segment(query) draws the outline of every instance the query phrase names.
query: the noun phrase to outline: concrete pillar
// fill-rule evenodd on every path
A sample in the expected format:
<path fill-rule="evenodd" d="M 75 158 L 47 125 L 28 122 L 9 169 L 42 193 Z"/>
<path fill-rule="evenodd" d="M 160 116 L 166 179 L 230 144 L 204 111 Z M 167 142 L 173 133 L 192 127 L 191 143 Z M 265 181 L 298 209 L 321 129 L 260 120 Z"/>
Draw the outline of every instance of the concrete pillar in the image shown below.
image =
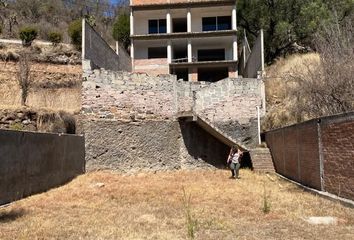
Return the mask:
<path fill-rule="evenodd" d="M 134 50 L 134 42 L 135 41 L 131 40 L 130 52 L 132 67 L 132 71 L 135 71 L 135 64 L 134 60 L 135 56 L 133 55 L 135 55 Z"/>
<path fill-rule="evenodd" d="M 119 45 L 118 41 L 114 42 L 116 43 L 116 54 L 119 55 Z"/>
<path fill-rule="evenodd" d="M 236 5 L 234 5 L 232 11 L 232 30 L 237 30 L 237 22 L 236 9 Z"/>
<path fill-rule="evenodd" d="M 168 34 L 172 32 L 171 17 L 170 10 L 167 10 L 166 17 L 167 32 Z"/>
<path fill-rule="evenodd" d="M 134 42 L 135 41 L 131 40 L 130 53 L 130 55 L 133 61 L 134 58 L 134 54 L 135 56 L 134 51 Z"/>
<path fill-rule="evenodd" d="M 168 40 L 167 51 L 167 55 L 169 65 L 171 62 L 172 64 L 172 44 L 171 40 Z"/>
<path fill-rule="evenodd" d="M 190 39 L 188 39 L 187 51 L 188 53 L 188 62 L 192 62 L 193 61 L 192 56 L 192 43 Z"/>
<path fill-rule="evenodd" d="M 228 74 L 229 76 L 227 77 L 232 78 L 238 78 L 238 74 L 237 67 L 235 66 L 229 66 L 228 69 Z"/>
<path fill-rule="evenodd" d="M 192 9 L 188 8 L 187 13 L 187 32 L 192 32 L 192 23 L 191 10 Z"/>
<path fill-rule="evenodd" d="M 194 67 L 195 68 L 189 68 L 189 72 L 188 79 L 190 82 L 197 82 L 198 80 L 198 69 Z"/>
<path fill-rule="evenodd" d="M 238 59 L 238 47 L 237 40 L 237 36 L 235 36 L 237 35 L 233 36 L 233 61 L 237 61 Z"/>
<path fill-rule="evenodd" d="M 130 17 L 130 34 L 131 36 L 134 35 L 134 19 L 133 10 L 131 10 Z"/>
<path fill-rule="evenodd" d="M 82 22 L 82 47 L 81 45 L 82 49 L 82 60 L 86 59 L 85 58 L 85 48 L 86 40 L 85 42 L 86 37 L 86 33 L 85 26 L 86 21 L 83 17 Z"/>

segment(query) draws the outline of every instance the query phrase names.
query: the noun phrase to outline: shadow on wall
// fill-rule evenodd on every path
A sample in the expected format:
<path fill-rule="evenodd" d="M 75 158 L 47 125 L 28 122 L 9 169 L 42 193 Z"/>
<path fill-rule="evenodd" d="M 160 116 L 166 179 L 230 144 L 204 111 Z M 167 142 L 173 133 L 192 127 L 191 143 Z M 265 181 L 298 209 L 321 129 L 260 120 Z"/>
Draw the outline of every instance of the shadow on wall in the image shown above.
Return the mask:
<path fill-rule="evenodd" d="M 191 156 L 195 159 L 200 159 L 213 166 L 219 168 L 226 168 L 226 161 L 230 150 L 229 146 L 226 145 L 218 140 L 196 124 L 195 122 L 179 121 L 180 126 L 184 143 L 189 154 Z"/>
<path fill-rule="evenodd" d="M 217 139 L 195 123 L 196 122 L 179 121 L 180 126 L 183 139 L 186 148 L 190 156 L 196 160 L 200 159 L 201 160 L 217 168 L 221 168 L 223 169 L 227 167 L 226 161 L 230 151 L 230 147 Z M 253 170 L 253 166 L 250 154 L 249 152 L 245 152 L 240 162 L 241 164 L 241 168 L 248 168 Z"/>

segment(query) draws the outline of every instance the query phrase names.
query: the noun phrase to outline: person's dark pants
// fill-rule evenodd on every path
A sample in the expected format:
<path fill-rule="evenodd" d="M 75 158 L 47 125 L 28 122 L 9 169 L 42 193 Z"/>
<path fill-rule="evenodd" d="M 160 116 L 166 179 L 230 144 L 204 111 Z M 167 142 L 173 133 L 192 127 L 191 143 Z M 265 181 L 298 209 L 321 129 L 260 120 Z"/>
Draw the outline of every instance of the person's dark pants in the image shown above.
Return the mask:
<path fill-rule="evenodd" d="M 238 178 L 239 176 L 240 163 L 231 163 L 230 166 L 232 174 L 232 177 Z"/>

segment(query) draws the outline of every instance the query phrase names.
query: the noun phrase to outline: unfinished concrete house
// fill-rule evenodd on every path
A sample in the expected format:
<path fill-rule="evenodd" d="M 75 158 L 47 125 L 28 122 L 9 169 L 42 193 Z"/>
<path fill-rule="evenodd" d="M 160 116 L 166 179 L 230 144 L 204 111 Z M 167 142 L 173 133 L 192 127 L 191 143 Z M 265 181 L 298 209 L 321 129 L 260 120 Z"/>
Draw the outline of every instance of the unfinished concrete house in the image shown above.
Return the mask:
<path fill-rule="evenodd" d="M 123 49 L 113 50 L 87 22 L 83 20 L 83 38 L 82 47 L 83 67 L 82 112 L 80 120 L 86 141 L 86 160 L 88 169 L 111 169 L 127 172 L 143 169 L 152 170 L 162 170 L 207 167 L 225 167 L 230 146 L 238 145 L 246 152 L 244 162 L 258 170 L 274 170 L 268 149 L 259 147 L 259 119 L 265 115 L 264 83 L 259 73 L 263 68 L 263 39 L 261 31 L 251 51 L 246 39 L 242 42 L 240 57 L 237 51 L 235 1 L 224 0 L 220 1 L 166 0 L 144 1 L 132 0 L 131 5 L 131 27 L 132 35 L 131 58 Z"/>
<path fill-rule="evenodd" d="M 178 79 L 182 79 L 186 81 L 201 81 L 214 82 L 229 77 L 237 77 L 238 73 L 238 56 L 236 12 L 236 1 L 232 0 L 162 0 L 158 1 L 154 0 L 131 0 L 131 9 L 130 26 L 132 43 L 131 48 L 131 55 L 133 62 L 133 68 L 135 72 L 145 72 L 151 74 L 176 74 Z"/>

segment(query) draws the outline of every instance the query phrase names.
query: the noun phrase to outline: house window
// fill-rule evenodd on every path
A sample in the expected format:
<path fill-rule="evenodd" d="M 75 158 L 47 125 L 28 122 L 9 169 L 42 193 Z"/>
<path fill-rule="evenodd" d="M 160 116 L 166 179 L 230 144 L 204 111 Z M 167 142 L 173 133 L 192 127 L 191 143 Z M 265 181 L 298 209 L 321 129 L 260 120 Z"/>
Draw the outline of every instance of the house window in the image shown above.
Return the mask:
<path fill-rule="evenodd" d="M 203 50 L 198 50 L 198 61 L 216 61 L 225 60 L 225 49 L 201 49 Z"/>
<path fill-rule="evenodd" d="M 230 30 L 232 29 L 232 25 L 231 16 L 219 16 L 217 17 L 206 17 L 202 18 L 202 30 L 205 31 L 211 31 L 226 30 Z"/>
<path fill-rule="evenodd" d="M 153 34 L 166 33 L 167 31 L 166 19 L 156 19 L 154 20 L 149 20 L 149 34 Z"/>
<path fill-rule="evenodd" d="M 167 58 L 167 48 L 165 47 L 150 47 L 152 48 L 148 48 L 148 59 L 159 58 Z"/>

